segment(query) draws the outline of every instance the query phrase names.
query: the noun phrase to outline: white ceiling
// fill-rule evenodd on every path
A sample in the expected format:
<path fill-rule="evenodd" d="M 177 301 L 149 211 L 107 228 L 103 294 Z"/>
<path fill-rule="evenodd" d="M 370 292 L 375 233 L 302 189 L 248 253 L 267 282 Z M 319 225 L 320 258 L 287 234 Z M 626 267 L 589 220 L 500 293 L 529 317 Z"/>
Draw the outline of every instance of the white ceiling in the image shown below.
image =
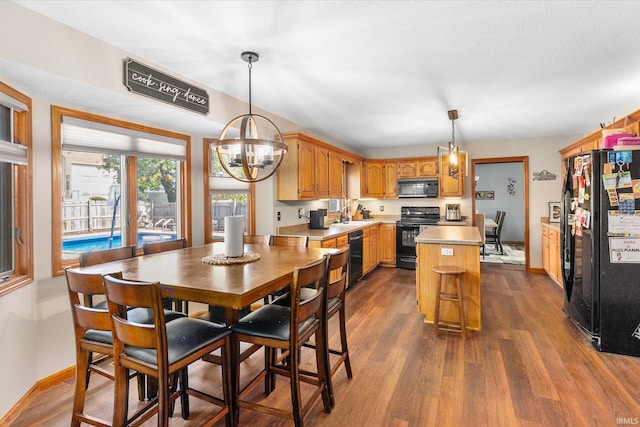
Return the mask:
<path fill-rule="evenodd" d="M 240 52 L 251 49 L 261 55 L 253 70 L 253 104 L 351 146 L 362 149 L 425 144 L 446 144 L 452 131 L 446 110 L 459 109 L 456 131 L 457 142 L 590 133 L 604 123 L 640 108 L 640 1 L 80 1 L 35 1 L 17 0 L 19 4 L 86 33 L 197 82 L 243 100 L 248 100 L 247 64 L 240 59 Z M 107 111 L 122 111 L 122 100 L 102 96 L 91 98 L 95 108 Z M 212 122 L 196 118 L 188 122 L 195 132 L 206 133 Z M 178 122 L 184 113 L 167 106 L 163 119 L 167 123 Z"/>

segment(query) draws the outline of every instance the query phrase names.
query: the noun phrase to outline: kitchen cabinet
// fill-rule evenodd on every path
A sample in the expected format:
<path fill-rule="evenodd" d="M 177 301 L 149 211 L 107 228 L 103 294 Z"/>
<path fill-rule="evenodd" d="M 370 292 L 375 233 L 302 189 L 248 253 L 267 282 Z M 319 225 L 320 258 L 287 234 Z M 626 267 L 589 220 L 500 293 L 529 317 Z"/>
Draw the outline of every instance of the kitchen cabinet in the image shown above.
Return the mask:
<path fill-rule="evenodd" d="M 384 179 L 384 198 L 397 198 L 398 194 L 397 179 L 398 181 L 398 162 L 387 162 L 385 161 L 383 165 Z"/>
<path fill-rule="evenodd" d="M 319 243 L 321 248 L 342 248 L 348 244 L 348 235 L 344 234 L 336 237 L 323 240 Z M 311 241 L 309 247 L 316 247 L 313 245 L 311 245 Z"/>
<path fill-rule="evenodd" d="M 363 197 L 380 198 L 384 198 L 384 176 L 383 167 L 384 161 L 368 160 L 364 162 L 364 193 Z"/>
<path fill-rule="evenodd" d="M 343 165 L 343 159 L 341 155 L 334 151 L 330 150 L 328 153 L 328 197 L 331 199 L 337 199 L 342 197 L 343 193 L 343 174 L 344 170 Z"/>
<path fill-rule="evenodd" d="M 418 159 L 403 160 L 398 163 L 398 178 L 412 178 L 435 177 L 437 176 L 437 161 L 436 157 L 430 157 L 426 158 Z"/>
<path fill-rule="evenodd" d="M 277 200 L 311 200 L 329 197 L 329 185 L 330 181 L 329 174 L 329 148 L 302 134 L 289 134 L 283 136 L 288 148 L 288 152 L 276 173 L 277 181 L 276 194 Z M 341 194 L 342 179 L 340 176 L 339 182 Z"/>
<path fill-rule="evenodd" d="M 543 223 L 542 226 L 542 261 L 543 267 L 551 279 L 555 281 L 558 285 L 562 287 L 562 270 L 560 244 L 560 233 L 558 228 L 552 225 Z"/>
<path fill-rule="evenodd" d="M 458 154 L 458 166 L 459 170 L 456 178 L 452 177 L 448 175 L 449 167 L 449 157 L 445 155 L 441 157 L 441 162 L 442 170 L 439 171 L 438 181 L 439 189 L 439 197 L 456 197 L 460 198 L 464 197 L 464 183 L 465 165 L 466 159 L 465 154 Z"/>
<path fill-rule="evenodd" d="M 363 230 L 363 275 L 366 274 L 376 268 L 378 264 L 378 231 L 379 225 L 377 224 L 373 226 L 367 227 Z"/>
<path fill-rule="evenodd" d="M 378 246 L 379 260 L 380 265 L 385 266 L 395 267 L 396 263 L 396 224 L 381 223 L 379 227 L 379 235 L 380 245 Z"/>

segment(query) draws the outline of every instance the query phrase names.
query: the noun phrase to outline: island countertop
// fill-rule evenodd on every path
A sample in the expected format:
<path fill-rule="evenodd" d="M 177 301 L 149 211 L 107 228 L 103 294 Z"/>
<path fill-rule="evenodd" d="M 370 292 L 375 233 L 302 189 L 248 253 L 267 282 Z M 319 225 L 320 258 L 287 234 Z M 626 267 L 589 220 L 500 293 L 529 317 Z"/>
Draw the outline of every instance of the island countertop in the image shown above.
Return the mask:
<path fill-rule="evenodd" d="M 482 238 L 477 227 L 473 226 L 439 226 L 427 226 L 426 229 L 415 238 L 415 243 L 437 243 L 448 244 L 471 245 L 482 245 Z"/>

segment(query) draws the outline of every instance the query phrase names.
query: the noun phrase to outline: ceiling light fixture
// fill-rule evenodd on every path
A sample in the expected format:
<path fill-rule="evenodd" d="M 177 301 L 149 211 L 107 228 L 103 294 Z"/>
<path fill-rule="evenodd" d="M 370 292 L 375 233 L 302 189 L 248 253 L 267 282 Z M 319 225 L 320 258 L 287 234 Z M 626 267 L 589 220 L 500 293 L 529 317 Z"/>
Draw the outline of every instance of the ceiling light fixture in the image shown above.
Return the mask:
<path fill-rule="evenodd" d="M 440 174 L 444 169 L 444 174 L 451 176 L 453 178 L 457 178 L 460 171 L 459 158 L 460 149 L 455 142 L 455 122 L 458 118 L 458 110 L 448 110 L 448 117 L 451 122 L 451 139 L 449 142 L 447 147 L 437 147 L 438 170 Z M 443 164 L 443 157 L 447 157 L 447 159 Z M 446 165 L 446 170 L 442 167 Z"/>
<path fill-rule="evenodd" d="M 251 78 L 252 64 L 260 59 L 256 52 L 243 52 L 240 57 L 248 63 L 249 77 L 249 113 L 235 118 L 228 123 L 221 132 L 220 136 L 214 143 L 214 147 L 217 153 L 221 164 L 225 170 L 232 178 L 244 182 L 257 182 L 269 178 L 277 169 L 281 163 L 288 149 L 278 128 L 272 121 L 262 115 L 252 114 L 251 91 Z"/>

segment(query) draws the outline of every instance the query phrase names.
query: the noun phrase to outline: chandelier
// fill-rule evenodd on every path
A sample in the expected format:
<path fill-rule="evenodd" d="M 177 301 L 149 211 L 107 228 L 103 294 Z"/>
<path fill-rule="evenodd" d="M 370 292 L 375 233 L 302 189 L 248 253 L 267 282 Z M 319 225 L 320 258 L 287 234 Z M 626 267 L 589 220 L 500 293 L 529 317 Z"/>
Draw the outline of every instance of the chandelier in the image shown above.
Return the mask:
<path fill-rule="evenodd" d="M 448 161 L 445 162 L 447 167 L 443 173 L 453 178 L 457 178 L 460 171 L 459 162 L 459 157 L 460 149 L 455 143 L 455 122 L 458 118 L 458 110 L 448 110 L 448 117 L 451 122 L 451 139 L 448 143 L 448 147 L 437 147 L 438 170 L 443 172 L 443 157 L 448 157 Z"/>
<path fill-rule="evenodd" d="M 252 52 L 243 52 L 240 57 L 248 63 L 249 77 L 249 113 L 235 118 L 224 127 L 219 137 L 213 144 L 218 156 L 220 163 L 226 172 L 234 179 L 244 182 L 258 182 L 269 178 L 277 169 L 281 163 L 288 148 L 284 143 L 282 135 L 275 124 L 266 117 L 252 113 L 251 94 L 251 79 L 252 63 L 259 61 L 259 54 Z"/>

